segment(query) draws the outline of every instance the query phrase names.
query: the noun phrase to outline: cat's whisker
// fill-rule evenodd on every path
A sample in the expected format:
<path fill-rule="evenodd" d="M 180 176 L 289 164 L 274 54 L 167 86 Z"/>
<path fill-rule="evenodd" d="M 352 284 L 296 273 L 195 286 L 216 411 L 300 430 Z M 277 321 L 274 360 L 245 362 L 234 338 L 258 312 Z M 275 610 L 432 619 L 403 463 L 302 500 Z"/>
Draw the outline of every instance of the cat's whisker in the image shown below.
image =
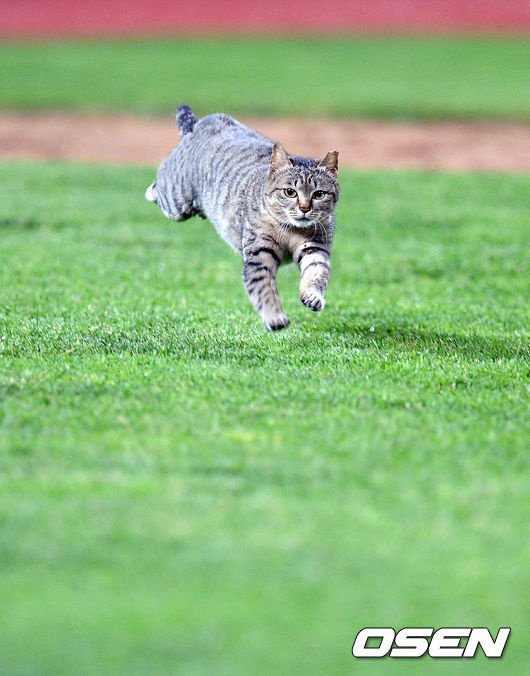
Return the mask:
<path fill-rule="evenodd" d="M 316 217 L 315 222 L 318 224 L 320 232 L 321 232 L 324 239 L 324 243 L 327 247 L 328 243 L 328 233 L 326 228 L 322 222 L 317 218 Z"/>

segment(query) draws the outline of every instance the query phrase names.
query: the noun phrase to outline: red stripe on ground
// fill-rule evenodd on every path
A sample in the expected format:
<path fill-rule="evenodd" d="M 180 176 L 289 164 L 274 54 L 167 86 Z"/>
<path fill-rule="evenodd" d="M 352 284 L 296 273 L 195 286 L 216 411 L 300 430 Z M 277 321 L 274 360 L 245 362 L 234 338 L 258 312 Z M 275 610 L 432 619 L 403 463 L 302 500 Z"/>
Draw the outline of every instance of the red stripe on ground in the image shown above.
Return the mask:
<path fill-rule="evenodd" d="M 530 0 L 326 0 L 269 0 L 265 4 L 251 0 L 232 0 L 227 4 L 212 0 L 201 0 L 182 2 L 167 0 L 148 2 L 142 0 L 0 0 L 0 37 L 122 35 L 137 35 L 154 33 L 241 32 L 247 31 L 271 33 L 293 32 L 310 33 L 330 31 L 349 32 L 464 32 L 482 31 L 527 33 L 530 29 Z"/>

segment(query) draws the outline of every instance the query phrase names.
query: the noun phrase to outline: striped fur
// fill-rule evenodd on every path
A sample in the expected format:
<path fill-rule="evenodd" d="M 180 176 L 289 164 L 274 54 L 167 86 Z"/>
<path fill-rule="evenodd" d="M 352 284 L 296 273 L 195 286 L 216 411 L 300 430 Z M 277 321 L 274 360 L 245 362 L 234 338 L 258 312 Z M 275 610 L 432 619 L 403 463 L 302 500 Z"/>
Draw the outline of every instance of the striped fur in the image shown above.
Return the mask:
<path fill-rule="evenodd" d="M 181 141 L 159 168 L 155 182 L 147 188 L 146 198 L 156 203 L 168 218 L 179 221 L 198 215 L 211 221 L 221 237 L 243 257 L 243 282 L 249 298 L 269 331 L 289 326 L 289 318 L 284 314 L 276 283 L 276 273 L 280 264 L 294 260 L 300 269 L 300 298 L 303 304 L 315 311 L 322 310 L 330 272 L 330 258 L 335 221 L 334 210 L 339 197 L 337 177 L 337 153 L 332 151 L 322 160 L 287 155 L 281 144 L 272 141 L 225 114 L 215 114 L 197 120 L 189 107 L 181 105 L 177 112 L 177 121 L 181 134 Z"/>

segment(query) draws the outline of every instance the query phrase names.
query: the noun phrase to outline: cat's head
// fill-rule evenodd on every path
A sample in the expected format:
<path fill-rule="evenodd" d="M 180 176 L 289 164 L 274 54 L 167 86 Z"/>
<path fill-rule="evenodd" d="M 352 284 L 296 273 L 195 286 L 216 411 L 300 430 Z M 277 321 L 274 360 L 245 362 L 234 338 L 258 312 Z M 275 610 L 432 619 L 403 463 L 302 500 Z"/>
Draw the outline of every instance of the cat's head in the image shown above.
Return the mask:
<path fill-rule="evenodd" d="M 272 215 L 284 225 L 296 227 L 308 227 L 319 223 L 323 224 L 333 211 L 339 198 L 339 187 L 337 179 L 338 169 L 338 151 L 329 151 L 322 161 L 294 157 L 290 158 L 281 144 L 276 142 L 273 148 L 269 170 L 264 190 L 267 207 Z"/>

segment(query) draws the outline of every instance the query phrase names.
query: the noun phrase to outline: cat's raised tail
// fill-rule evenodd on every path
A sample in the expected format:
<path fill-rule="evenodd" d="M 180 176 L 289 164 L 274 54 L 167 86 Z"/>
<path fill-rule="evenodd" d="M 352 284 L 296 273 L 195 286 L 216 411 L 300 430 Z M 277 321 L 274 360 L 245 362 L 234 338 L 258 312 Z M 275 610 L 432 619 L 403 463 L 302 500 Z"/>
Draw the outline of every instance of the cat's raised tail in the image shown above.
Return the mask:
<path fill-rule="evenodd" d="M 186 105 L 182 105 L 177 108 L 176 115 L 176 120 L 180 135 L 183 136 L 192 132 L 197 121 L 196 117 L 190 107 Z"/>

